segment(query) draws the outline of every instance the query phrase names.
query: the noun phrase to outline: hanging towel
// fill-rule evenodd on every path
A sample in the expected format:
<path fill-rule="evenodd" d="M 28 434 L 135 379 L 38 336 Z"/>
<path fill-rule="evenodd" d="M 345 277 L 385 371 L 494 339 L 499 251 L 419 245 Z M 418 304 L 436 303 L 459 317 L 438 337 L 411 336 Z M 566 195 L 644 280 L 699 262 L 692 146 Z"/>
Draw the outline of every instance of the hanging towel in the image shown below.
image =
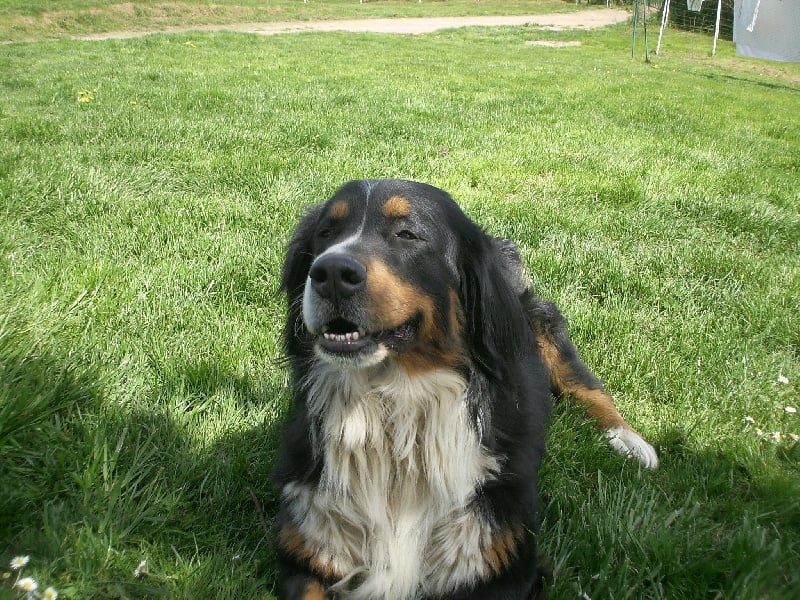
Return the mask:
<path fill-rule="evenodd" d="M 689 11 L 697 12 L 701 12 L 703 0 L 687 0 L 687 7 Z"/>

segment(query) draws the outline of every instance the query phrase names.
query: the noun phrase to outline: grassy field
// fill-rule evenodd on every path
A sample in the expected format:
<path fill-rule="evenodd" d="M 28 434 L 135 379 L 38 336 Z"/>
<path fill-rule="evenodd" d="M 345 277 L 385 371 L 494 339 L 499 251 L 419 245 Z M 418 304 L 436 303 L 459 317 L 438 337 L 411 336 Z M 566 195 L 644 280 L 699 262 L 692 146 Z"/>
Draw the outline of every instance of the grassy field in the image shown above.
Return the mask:
<path fill-rule="evenodd" d="M 289 402 L 278 342 L 284 307 L 276 292 L 283 250 L 298 214 L 349 178 L 395 176 L 423 180 L 448 189 L 490 232 L 517 240 L 541 295 L 560 304 L 587 362 L 604 379 L 631 423 L 658 446 L 663 464 L 654 474 L 616 456 L 578 415 L 561 407 L 554 419 L 541 486 L 546 500 L 540 543 L 554 565 L 551 598 L 797 598 L 800 590 L 800 414 L 800 279 L 800 66 L 738 59 L 726 42 L 713 61 L 707 55 L 708 39 L 671 31 L 667 51 L 653 65 L 630 59 L 630 27 L 591 32 L 544 32 L 528 28 L 474 29 L 416 37 L 340 34 L 153 36 L 129 41 L 16 43 L 0 46 L 0 355 L 0 576 L 14 555 L 31 556 L 23 574 L 69 598 L 271 598 L 275 568 L 266 531 L 277 504 L 268 479 L 280 424 Z M 580 47 L 555 48 L 526 45 L 532 41 L 581 41 Z M 9 597 L 16 572 L 0 588 L 0 598 Z"/>
<path fill-rule="evenodd" d="M 136 2 L 110 2 L 106 0 L 31 0 L 24 2 L 17 0 L 0 0 L 0 41 L 65 37 L 121 30 L 158 30 L 169 26 L 207 24 L 226 24 L 244 22 L 263 22 L 353 18 L 532 14 L 575 11 L 582 8 L 566 0 L 439 0 L 420 2 L 413 0 L 377 0 L 361 3 L 356 0 L 312 0 L 308 2 L 297 0 L 175 0 L 140 0 Z"/>

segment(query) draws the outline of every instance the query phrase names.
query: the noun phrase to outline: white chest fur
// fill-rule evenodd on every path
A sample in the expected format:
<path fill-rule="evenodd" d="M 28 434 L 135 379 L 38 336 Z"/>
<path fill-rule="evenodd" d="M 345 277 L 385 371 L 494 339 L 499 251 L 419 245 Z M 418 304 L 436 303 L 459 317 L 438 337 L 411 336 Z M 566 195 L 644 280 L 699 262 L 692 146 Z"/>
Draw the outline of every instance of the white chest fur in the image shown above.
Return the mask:
<path fill-rule="evenodd" d="M 354 599 L 410 600 L 424 595 L 445 593 L 458 585 L 481 577 L 485 568 L 481 550 L 491 541 L 491 527 L 469 507 L 477 486 L 499 471 L 499 461 L 484 450 L 469 417 L 465 401 L 466 380 L 454 371 L 440 370 L 412 377 L 399 370 L 385 370 L 344 372 L 320 366 L 309 387 L 309 412 L 320 424 L 314 445 L 323 455 L 323 473 L 318 487 L 291 484 L 284 487 L 284 494 L 292 498 L 294 517 L 307 541 L 316 549 L 318 559 L 345 577 L 336 589 L 342 596 Z"/>

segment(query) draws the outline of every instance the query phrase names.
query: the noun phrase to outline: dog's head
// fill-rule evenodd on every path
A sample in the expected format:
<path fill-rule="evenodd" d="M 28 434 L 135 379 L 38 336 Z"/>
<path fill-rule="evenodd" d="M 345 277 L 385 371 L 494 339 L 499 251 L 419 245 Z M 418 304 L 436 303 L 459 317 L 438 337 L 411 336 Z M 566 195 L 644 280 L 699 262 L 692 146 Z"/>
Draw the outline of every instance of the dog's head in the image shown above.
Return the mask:
<path fill-rule="evenodd" d="M 526 323 L 500 244 L 467 218 L 446 192 L 425 184 L 394 180 L 374 180 L 345 183 L 327 202 L 311 208 L 294 233 L 283 269 L 282 288 L 289 298 L 289 319 L 285 333 L 289 356 L 305 356 L 348 368 L 366 368 L 392 360 L 410 372 L 463 364 L 477 364 L 491 375 L 501 376 L 501 357 L 517 351 L 525 340 Z"/>

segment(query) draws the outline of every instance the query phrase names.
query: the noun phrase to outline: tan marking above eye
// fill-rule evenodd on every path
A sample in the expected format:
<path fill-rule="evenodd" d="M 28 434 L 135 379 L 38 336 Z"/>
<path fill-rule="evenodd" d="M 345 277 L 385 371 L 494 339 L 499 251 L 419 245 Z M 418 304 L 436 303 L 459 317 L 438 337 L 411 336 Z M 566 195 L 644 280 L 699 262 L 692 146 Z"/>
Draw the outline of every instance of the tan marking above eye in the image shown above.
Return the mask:
<path fill-rule="evenodd" d="M 401 196 L 393 196 L 387 200 L 383 207 L 384 216 L 391 218 L 400 218 L 408 216 L 410 214 L 411 208 L 409 201 Z"/>
<path fill-rule="evenodd" d="M 338 200 L 331 206 L 329 214 L 331 218 L 340 219 L 345 217 L 349 214 L 350 208 L 350 203 L 346 200 Z"/>

